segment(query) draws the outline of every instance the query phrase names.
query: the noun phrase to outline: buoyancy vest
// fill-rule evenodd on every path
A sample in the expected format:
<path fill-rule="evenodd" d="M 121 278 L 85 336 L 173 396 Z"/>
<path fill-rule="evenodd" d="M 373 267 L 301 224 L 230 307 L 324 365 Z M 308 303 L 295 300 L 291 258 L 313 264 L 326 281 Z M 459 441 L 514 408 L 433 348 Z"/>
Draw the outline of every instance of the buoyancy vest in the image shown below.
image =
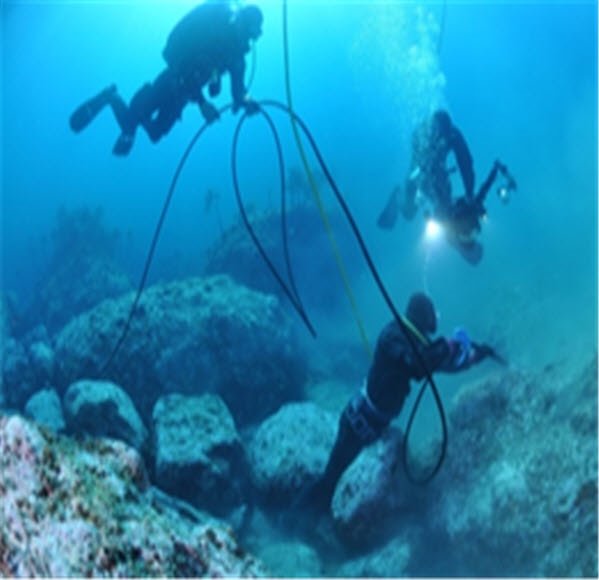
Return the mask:
<path fill-rule="evenodd" d="M 214 0 L 199 5 L 180 20 L 170 34 L 162 54 L 169 67 L 180 74 L 187 74 L 192 70 L 205 69 L 211 72 L 221 64 L 220 52 L 227 43 L 227 38 L 232 18 L 232 11 L 228 3 Z"/>

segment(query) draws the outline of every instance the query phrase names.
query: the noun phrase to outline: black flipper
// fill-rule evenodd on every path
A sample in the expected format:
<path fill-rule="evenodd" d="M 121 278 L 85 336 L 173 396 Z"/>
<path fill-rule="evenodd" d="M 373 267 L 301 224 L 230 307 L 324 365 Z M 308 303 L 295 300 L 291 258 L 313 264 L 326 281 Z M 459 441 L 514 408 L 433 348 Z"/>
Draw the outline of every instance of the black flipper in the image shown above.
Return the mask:
<path fill-rule="evenodd" d="M 76 133 L 80 132 L 90 124 L 91 122 L 110 101 L 116 90 L 116 86 L 112 85 L 97 95 L 86 101 L 76 109 L 70 117 L 69 121 L 70 127 Z"/>
<path fill-rule="evenodd" d="M 379 228 L 383 229 L 390 230 L 394 227 L 398 216 L 399 208 L 400 186 L 394 188 L 384 208 L 378 217 L 377 224 Z"/>

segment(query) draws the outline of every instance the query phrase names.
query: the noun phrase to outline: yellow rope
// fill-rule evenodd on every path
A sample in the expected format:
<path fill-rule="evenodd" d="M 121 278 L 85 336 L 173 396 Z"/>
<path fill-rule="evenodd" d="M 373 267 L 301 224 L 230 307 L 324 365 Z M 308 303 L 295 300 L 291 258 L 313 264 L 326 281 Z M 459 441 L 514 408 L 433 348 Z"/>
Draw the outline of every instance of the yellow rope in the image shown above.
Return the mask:
<path fill-rule="evenodd" d="M 430 346 L 430 340 L 423 334 L 418 330 L 416 326 L 412 324 L 410 320 L 406 317 L 400 314 L 401 321 L 412 333 L 419 341 L 423 346 Z"/>
<path fill-rule="evenodd" d="M 368 341 L 367 335 L 360 317 L 359 312 L 339 250 L 315 180 L 307 159 L 301 140 L 293 112 L 289 66 L 289 57 L 287 27 L 287 1 L 283 0 L 283 26 L 284 48 L 285 81 L 287 102 L 291 124 L 296 144 L 302 161 L 303 167 L 307 177 L 322 221 L 330 243 L 340 276 L 342 280 L 346 294 L 350 302 L 351 308 L 365 349 L 368 355 L 372 358 L 372 350 Z"/>

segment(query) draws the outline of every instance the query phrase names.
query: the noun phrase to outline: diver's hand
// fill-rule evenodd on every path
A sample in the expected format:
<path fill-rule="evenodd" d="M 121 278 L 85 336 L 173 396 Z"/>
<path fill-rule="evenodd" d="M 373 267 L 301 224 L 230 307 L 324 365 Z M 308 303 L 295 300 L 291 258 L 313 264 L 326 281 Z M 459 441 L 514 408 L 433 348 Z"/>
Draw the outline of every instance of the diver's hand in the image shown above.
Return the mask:
<path fill-rule="evenodd" d="M 472 362 L 472 343 L 469 335 L 465 329 L 461 328 L 457 328 L 454 332 L 451 340 L 458 349 L 458 354 L 455 363 L 457 367 L 461 367 Z"/>
<path fill-rule="evenodd" d="M 445 339 L 449 350 L 447 359 L 443 365 L 443 371 L 452 373 L 459 372 L 468 368 L 473 364 L 477 362 L 475 346 L 471 341 L 467 331 L 462 328 L 456 328 L 452 336 Z"/>
<path fill-rule="evenodd" d="M 482 360 L 486 358 L 491 358 L 500 364 L 506 366 L 508 362 L 496 352 L 494 348 L 489 345 L 483 343 L 479 344 L 475 343 L 472 343 L 474 354 L 474 358 L 477 362 Z"/>
<path fill-rule="evenodd" d="M 218 111 L 214 105 L 207 101 L 205 101 L 198 104 L 202 115 L 207 123 L 212 123 L 219 119 L 220 115 Z"/>
<path fill-rule="evenodd" d="M 243 101 L 237 102 L 234 103 L 232 109 L 233 114 L 236 114 L 239 110 L 239 109 L 243 107 L 247 115 L 251 115 L 255 114 L 259 112 L 260 108 L 259 104 L 255 101 L 251 99 L 246 97 Z"/>
<path fill-rule="evenodd" d="M 260 106 L 257 102 L 249 98 L 245 100 L 243 104 L 246 114 L 250 116 L 256 114 L 260 111 Z"/>

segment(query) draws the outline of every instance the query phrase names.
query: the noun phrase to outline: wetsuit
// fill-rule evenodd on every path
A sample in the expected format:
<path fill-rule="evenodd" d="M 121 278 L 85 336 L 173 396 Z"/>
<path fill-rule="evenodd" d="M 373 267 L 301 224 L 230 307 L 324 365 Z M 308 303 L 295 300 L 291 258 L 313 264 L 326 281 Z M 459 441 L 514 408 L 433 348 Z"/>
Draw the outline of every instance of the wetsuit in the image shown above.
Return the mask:
<path fill-rule="evenodd" d="M 410 381 L 423 379 L 426 373 L 397 322 L 393 321 L 383 329 L 377 342 L 374 360 L 369 372 L 365 387 L 348 403 L 340 417 L 337 438 L 323 475 L 311 491 L 311 501 L 319 507 L 324 508 L 329 505 L 337 483 L 343 472 L 365 446 L 375 441 L 394 418 L 399 414 L 410 391 Z M 459 372 L 468 368 L 489 354 L 484 350 L 463 340 L 440 338 L 425 346 L 419 346 L 420 354 L 429 372 Z"/>
<path fill-rule="evenodd" d="M 470 200 L 474 194 L 474 184 L 475 180 L 472 156 L 462 133 L 452 123 L 439 129 L 431 122 L 422 125 L 415 131 L 412 141 L 412 157 L 410 175 L 406 183 L 406 195 L 402 209 L 405 219 L 412 219 L 417 210 L 416 197 L 419 190 L 432 202 L 435 217 L 441 219 L 449 214 L 452 203 L 450 173 L 446 165 L 449 154 L 453 151 L 464 186 L 465 197 Z"/>
<path fill-rule="evenodd" d="M 113 84 L 79 106 L 70 117 L 70 125 L 73 131 L 80 132 L 92 121 L 105 106 L 109 105 L 122 131 L 112 151 L 117 155 L 127 155 L 132 147 L 136 128 L 142 125 L 152 142 L 156 142 L 169 132 L 176 121 L 180 119 L 184 108 L 190 102 L 197 103 L 206 121 L 211 122 L 218 118 L 218 111 L 204 96 L 202 88 L 208 84 L 210 96 L 215 97 L 221 90 L 220 78 L 225 72 L 230 73 L 233 113 L 243 106 L 248 112 L 257 105 L 246 98 L 244 82 L 245 64 L 244 56 L 250 49 L 250 41 L 257 39 L 261 32 L 262 14 L 256 6 L 247 6 L 239 10 L 235 17 L 227 2 L 207 2 L 195 8 L 178 23 L 170 34 L 163 53 L 167 66 L 152 83 L 147 83 L 140 88 L 127 105 Z"/>
<path fill-rule="evenodd" d="M 225 4 L 200 4 L 179 22 L 169 36 L 163 55 L 168 65 L 153 82 L 145 84 L 133 97 L 128 109 L 120 96 L 114 94 L 110 102 L 123 132 L 131 135 L 139 124 L 145 129 L 153 143 L 169 132 L 176 121 L 181 118 L 182 111 L 189 102 L 196 102 L 201 107 L 207 103 L 202 91 L 204 86 L 210 82 L 212 97 L 220 91 L 220 76 L 226 72 L 230 74 L 233 104 L 239 107 L 245 96 L 244 80 L 245 66 L 244 55 L 251 49 L 247 38 L 239 38 L 232 23 L 231 9 Z"/>

